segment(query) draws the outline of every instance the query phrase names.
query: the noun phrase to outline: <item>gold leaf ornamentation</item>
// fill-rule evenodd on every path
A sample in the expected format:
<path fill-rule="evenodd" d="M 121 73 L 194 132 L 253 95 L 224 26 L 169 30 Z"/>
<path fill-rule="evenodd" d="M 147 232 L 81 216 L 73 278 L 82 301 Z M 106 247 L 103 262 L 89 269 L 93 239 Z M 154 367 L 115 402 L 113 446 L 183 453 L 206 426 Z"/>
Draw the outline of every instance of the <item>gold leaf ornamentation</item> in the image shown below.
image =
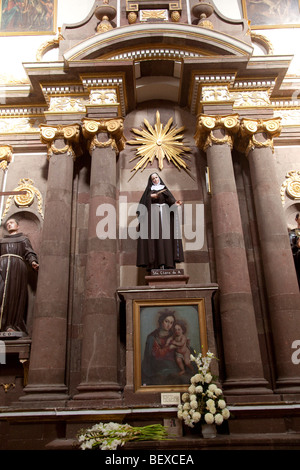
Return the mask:
<path fill-rule="evenodd" d="M 191 177 L 189 168 L 183 158 L 186 158 L 185 152 L 189 152 L 191 148 L 185 147 L 182 141 L 184 127 L 177 128 L 172 126 L 173 122 L 173 118 L 170 118 L 165 126 L 161 123 L 159 110 L 156 113 L 156 122 L 153 127 L 145 118 L 144 123 L 146 128 L 141 130 L 132 128 L 132 131 L 139 136 L 135 140 L 131 140 L 126 143 L 138 146 L 135 157 L 130 160 L 130 162 L 138 158 L 139 160 L 132 170 L 134 173 L 130 179 L 140 170 L 142 171 L 150 164 L 152 165 L 155 159 L 157 159 L 159 170 L 162 170 L 164 166 L 164 158 L 169 162 L 174 164 L 178 170 L 184 169 Z"/>
<path fill-rule="evenodd" d="M 20 195 L 10 195 L 7 200 L 3 214 L 1 219 L 3 220 L 8 212 L 10 208 L 13 199 L 17 207 L 29 207 L 33 202 L 35 197 L 37 198 L 38 206 L 38 210 L 43 220 L 44 216 L 42 207 L 43 201 L 42 196 L 39 190 L 33 185 L 33 181 L 29 178 L 22 178 L 19 182 L 18 186 L 13 190 L 18 192 L 20 191 L 24 191 L 27 193 Z"/>

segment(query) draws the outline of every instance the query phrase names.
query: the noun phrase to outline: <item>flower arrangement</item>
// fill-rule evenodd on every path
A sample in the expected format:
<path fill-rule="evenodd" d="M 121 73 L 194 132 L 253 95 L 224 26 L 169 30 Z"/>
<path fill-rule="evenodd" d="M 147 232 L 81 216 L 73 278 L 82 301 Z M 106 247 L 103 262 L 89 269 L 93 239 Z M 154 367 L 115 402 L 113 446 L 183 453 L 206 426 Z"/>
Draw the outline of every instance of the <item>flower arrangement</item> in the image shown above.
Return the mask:
<path fill-rule="evenodd" d="M 149 425 L 142 427 L 134 427 L 127 424 L 121 424 L 113 422 L 101 423 L 93 425 L 91 428 L 85 430 L 81 430 L 78 436 L 78 442 L 79 440 L 81 450 L 91 449 L 110 450 L 116 450 L 118 446 L 123 446 L 127 441 L 142 440 L 160 440 L 167 439 L 167 430 L 160 424 Z"/>
<path fill-rule="evenodd" d="M 178 410 L 177 414 L 178 418 L 183 420 L 186 425 L 193 428 L 195 423 L 212 424 L 214 423 L 219 425 L 230 417 L 230 413 L 226 405 L 222 391 L 214 382 L 215 379 L 210 372 L 210 364 L 212 359 L 216 359 L 212 352 L 208 351 L 206 355 L 198 354 L 198 356 L 191 355 L 190 359 L 196 363 L 198 371 L 190 380 L 191 384 L 187 392 L 182 395 L 182 404 L 178 404 Z"/>

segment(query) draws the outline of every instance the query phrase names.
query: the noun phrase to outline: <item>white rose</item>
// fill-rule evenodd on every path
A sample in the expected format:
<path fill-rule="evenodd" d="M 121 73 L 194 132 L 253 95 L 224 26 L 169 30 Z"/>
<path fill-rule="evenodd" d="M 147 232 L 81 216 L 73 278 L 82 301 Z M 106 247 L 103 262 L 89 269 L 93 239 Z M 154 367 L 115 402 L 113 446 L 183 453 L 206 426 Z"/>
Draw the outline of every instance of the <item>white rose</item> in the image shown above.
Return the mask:
<path fill-rule="evenodd" d="M 217 413 L 215 416 L 215 421 L 217 425 L 223 424 L 222 423 L 224 419 L 222 415 L 223 414 Z"/>
<path fill-rule="evenodd" d="M 198 408 L 198 404 L 196 400 L 194 400 L 190 402 L 190 407 L 195 410 L 196 409 Z"/>
<path fill-rule="evenodd" d="M 208 400 L 207 400 L 206 404 L 208 408 L 213 407 L 211 406 L 215 406 L 214 400 L 210 399 Z"/>
<path fill-rule="evenodd" d="M 203 391 L 203 387 L 200 385 L 199 384 L 196 388 L 195 392 L 198 393 L 202 393 Z"/>
<path fill-rule="evenodd" d="M 183 406 L 183 410 L 190 410 L 190 403 L 186 402 Z"/>
<path fill-rule="evenodd" d="M 194 412 L 193 415 L 193 420 L 195 423 L 199 422 L 201 418 L 201 414 L 198 412 Z"/>
<path fill-rule="evenodd" d="M 183 413 L 180 409 L 179 411 L 178 409 L 177 416 L 179 419 L 183 419 Z"/>
<path fill-rule="evenodd" d="M 206 413 L 204 417 L 205 420 L 207 424 L 212 424 L 214 421 L 214 416 L 210 413 Z"/>
<path fill-rule="evenodd" d="M 208 386 L 208 390 L 211 392 L 215 393 L 216 389 L 217 391 L 217 386 L 215 384 L 211 384 Z"/>
<path fill-rule="evenodd" d="M 207 373 L 204 378 L 204 380 L 206 383 L 210 383 L 212 379 L 212 375 L 209 373 Z"/>
<path fill-rule="evenodd" d="M 184 393 L 182 396 L 182 401 L 185 402 L 189 400 L 189 394 L 188 393 Z"/>
<path fill-rule="evenodd" d="M 190 402 L 197 400 L 197 398 L 195 394 L 191 394 L 190 397 Z"/>
<path fill-rule="evenodd" d="M 194 394 L 195 392 L 195 387 L 192 383 L 188 389 L 188 390 L 190 394 Z"/>
<path fill-rule="evenodd" d="M 219 401 L 218 399 L 218 406 L 220 409 L 224 409 L 226 406 L 226 402 L 224 400 L 220 399 Z"/>
<path fill-rule="evenodd" d="M 226 408 L 222 410 L 222 416 L 225 418 L 223 419 L 228 419 L 230 417 L 230 413 L 228 409 Z"/>
<path fill-rule="evenodd" d="M 219 388 L 217 388 L 214 393 L 218 396 L 222 395 L 222 390 Z"/>

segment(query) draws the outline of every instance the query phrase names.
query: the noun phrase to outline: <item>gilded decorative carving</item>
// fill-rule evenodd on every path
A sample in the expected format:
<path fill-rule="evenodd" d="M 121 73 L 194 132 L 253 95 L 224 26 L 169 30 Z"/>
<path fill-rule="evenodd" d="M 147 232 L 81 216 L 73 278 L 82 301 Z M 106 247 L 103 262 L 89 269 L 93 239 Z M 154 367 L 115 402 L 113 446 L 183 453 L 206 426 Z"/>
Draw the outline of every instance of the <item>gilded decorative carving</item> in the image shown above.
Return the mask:
<path fill-rule="evenodd" d="M 38 132 L 39 130 L 38 128 L 34 127 L 35 121 L 35 119 L 27 117 L 23 117 L 19 118 L 15 117 L 9 118 L 11 117 L 7 117 L 5 118 L 0 118 L 0 134 L 9 133 L 17 133 Z"/>
<path fill-rule="evenodd" d="M 99 89 L 91 90 L 90 95 L 90 104 L 102 105 L 113 104 L 117 104 L 117 93 L 116 89 L 113 89 L 109 88 L 107 89 Z"/>
<path fill-rule="evenodd" d="M 124 149 L 125 145 L 125 138 L 123 132 L 123 118 L 117 118 L 115 119 L 97 120 L 88 119 L 84 119 L 82 129 L 84 137 L 87 139 L 88 143 L 89 151 L 93 151 L 96 147 L 99 148 L 106 148 L 111 146 L 114 150 L 118 153 Z M 105 141 L 98 141 L 98 134 L 108 134 L 109 138 Z"/>
<path fill-rule="evenodd" d="M 201 150 L 206 151 L 208 147 L 212 146 L 214 144 L 220 145 L 224 144 L 228 144 L 232 149 L 233 145 L 234 137 L 237 133 L 239 129 L 239 115 L 217 116 L 211 116 L 200 114 L 198 117 L 196 132 L 194 137 L 197 145 Z M 219 138 L 214 135 L 214 131 L 218 129 L 222 129 L 226 132 L 223 138 Z"/>
<path fill-rule="evenodd" d="M 240 133 L 238 143 L 238 149 L 245 153 L 247 157 L 250 151 L 256 148 L 263 148 L 270 147 L 274 153 L 273 138 L 279 136 L 282 128 L 281 123 L 281 117 L 276 118 L 270 119 L 265 120 L 261 119 L 254 120 L 245 118 L 241 120 L 240 129 Z M 266 134 L 267 138 L 263 141 L 259 141 L 255 136 L 257 134 L 262 134 L 262 133 Z"/>
<path fill-rule="evenodd" d="M 261 91 L 258 90 L 254 91 L 247 91 L 231 92 L 230 95 L 232 100 L 234 100 L 234 107 L 255 107 L 260 106 L 264 107 L 266 106 L 270 106 L 270 100 L 269 96 L 268 91 Z"/>
<path fill-rule="evenodd" d="M 201 100 L 206 102 L 211 101 L 227 101 L 231 99 L 230 96 L 227 86 L 203 86 L 201 92 L 202 90 L 202 93 Z"/>
<path fill-rule="evenodd" d="M 49 40 L 43 43 L 39 48 L 36 53 L 36 59 L 38 62 L 41 61 L 45 53 L 54 48 L 56 48 L 58 47 L 61 40 L 64 39 L 60 31 L 60 28 L 58 28 L 59 32 L 57 37 L 51 40 Z"/>
<path fill-rule="evenodd" d="M 172 163 L 180 170 L 181 168 L 189 173 L 189 168 L 186 163 L 182 158 L 186 152 L 190 151 L 189 147 L 185 147 L 182 141 L 183 137 L 181 133 L 184 129 L 184 127 L 177 128 L 172 126 L 173 120 L 171 117 L 165 126 L 161 123 L 160 114 L 157 110 L 156 115 L 156 122 L 153 128 L 147 120 L 148 119 L 144 119 L 144 123 L 147 128 L 142 130 L 136 129 L 131 130 L 140 137 L 135 140 L 128 141 L 128 144 L 138 145 L 135 157 L 129 161 L 139 158 L 138 162 L 131 171 L 134 171 L 133 177 L 136 173 L 139 170 L 143 171 L 149 163 L 152 164 L 156 157 L 158 161 L 159 169 L 163 170 L 163 163 L 165 158 L 171 163 Z"/>
<path fill-rule="evenodd" d="M 140 21 L 142 21 L 155 20 L 155 19 L 167 21 L 168 19 L 168 10 L 165 9 L 161 10 L 156 10 L 152 9 L 154 10 L 140 10 Z"/>
<path fill-rule="evenodd" d="M 41 141 L 46 144 L 48 149 L 47 154 L 47 158 L 50 159 L 53 154 L 60 155 L 66 153 L 71 156 L 75 159 L 76 156 L 72 145 L 78 143 L 79 139 L 80 130 L 79 125 L 76 124 L 68 126 L 49 126 L 41 124 L 40 127 L 40 133 Z M 54 143 L 54 141 L 59 139 L 63 139 L 68 142 L 66 144 L 63 148 L 57 148 Z"/>
<path fill-rule="evenodd" d="M 17 207 L 29 207 L 34 201 L 35 196 L 37 200 L 38 211 L 43 219 L 44 217 L 42 205 L 43 205 L 43 199 L 41 194 L 39 190 L 34 186 L 34 182 L 29 178 L 21 178 L 18 185 L 13 191 L 19 192 L 21 191 L 26 193 L 24 194 L 10 195 L 7 199 L 4 211 L 1 218 L 3 220 L 8 212 L 11 206 L 13 199 Z"/>
<path fill-rule="evenodd" d="M 72 97 L 51 97 L 50 100 L 49 112 L 56 112 L 54 113 L 61 112 L 86 112 L 85 102 L 82 98 Z"/>
<path fill-rule="evenodd" d="M 0 170 L 1 168 L 4 172 L 7 168 L 9 163 L 11 162 L 13 154 L 13 150 L 11 146 L 9 145 L 1 145 L 0 148 Z"/>
<path fill-rule="evenodd" d="M 281 194 L 281 199 L 283 206 L 285 203 L 285 193 L 291 198 L 295 200 L 296 200 L 300 199 L 300 170 L 292 170 L 287 173 L 286 176 L 287 179 L 282 183 L 280 192 Z"/>

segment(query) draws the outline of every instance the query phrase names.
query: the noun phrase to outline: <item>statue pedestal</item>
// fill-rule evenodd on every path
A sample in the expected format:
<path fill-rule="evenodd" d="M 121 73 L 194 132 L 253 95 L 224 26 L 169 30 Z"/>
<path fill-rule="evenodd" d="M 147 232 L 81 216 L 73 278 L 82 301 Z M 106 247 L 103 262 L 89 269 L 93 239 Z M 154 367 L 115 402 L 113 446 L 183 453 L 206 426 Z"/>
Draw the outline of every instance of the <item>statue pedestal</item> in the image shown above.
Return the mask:
<path fill-rule="evenodd" d="M 178 286 L 187 284 L 190 276 L 184 275 L 184 269 L 152 269 L 151 274 L 145 277 L 146 283 L 150 286 Z"/>

